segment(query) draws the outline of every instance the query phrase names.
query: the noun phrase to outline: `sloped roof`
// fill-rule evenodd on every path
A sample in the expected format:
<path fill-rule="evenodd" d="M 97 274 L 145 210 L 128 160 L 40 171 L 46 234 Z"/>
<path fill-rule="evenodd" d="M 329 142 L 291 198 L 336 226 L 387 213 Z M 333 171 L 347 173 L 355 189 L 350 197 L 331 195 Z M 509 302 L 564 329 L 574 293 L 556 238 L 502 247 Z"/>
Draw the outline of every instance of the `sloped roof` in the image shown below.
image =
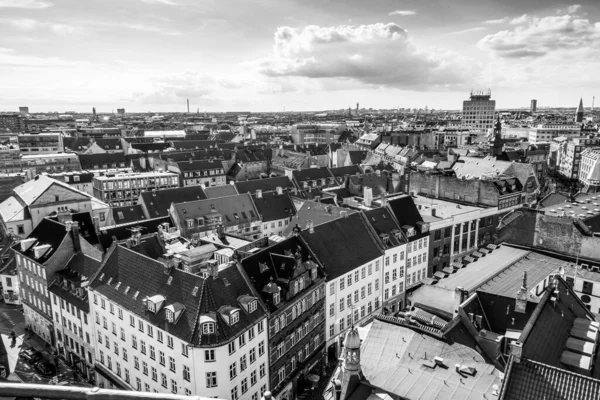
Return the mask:
<path fill-rule="evenodd" d="M 220 161 L 216 161 L 198 160 L 194 161 L 185 161 L 177 162 L 177 166 L 181 172 L 190 171 L 196 171 L 211 170 L 216 169 L 220 170 L 224 167 Z"/>
<path fill-rule="evenodd" d="M 382 245 L 386 247 L 392 247 L 400 245 L 407 242 L 407 240 L 399 226 L 394 219 L 387 208 L 383 207 L 370 210 L 362 211 L 364 214 L 370 226 L 375 230 Z M 383 244 L 383 238 L 387 235 L 390 240 L 390 246 Z M 398 232 L 401 236 L 400 240 L 395 236 Z"/>
<path fill-rule="evenodd" d="M 351 165 L 350 166 L 331 168 L 329 169 L 332 175 L 337 178 L 338 177 L 343 177 L 347 175 L 349 175 L 362 174 L 363 172 L 359 165 Z"/>
<path fill-rule="evenodd" d="M 111 210 L 115 224 L 116 225 L 124 224 L 142 220 L 146 218 L 144 214 L 142 206 L 140 204 L 136 205 L 127 206 L 119 207 L 113 207 Z"/>
<path fill-rule="evenodd" d="M 235 267 L 220 268 L 217 279 L 210 277 L 205 279 L 174 268 L 166 275 L 162 262 L 150 259 L 119 244 L 108 258 L 101 272 L 91 284 L 93 289 L 106 296 L 117 304 L 140 318 L 188 343 L 198 346 L 217 346 L 229 341 L 253 325 L 266 315 L 261 306 L 249 315 L 236 301 L 239 296 L 252 294 L 251 288 L 247 285 L 243 277 Z M 201 335 L 198 322 L 201 315 L 211 313 L 216 323 L 215 333 L 210 335 Z M 231 306 L 240 309 L 238 323 L 232 326 L 228 325 L 217 311 L 223 306 Z M 155 314 L 144 307 L 143 298 L 161 295 L 166 298 L 166 304 Z M 166 322 L 165 307 L 178 302 L 185 307 L 177 323 Z"/>
<path fill-rule="evenodd" d="M 13 189 L 14 193 L 24 205 L 30 206 L 34 202 L 53 185 L 57 185 L 68 190 L 88 198 L 92 197 L 89 194 L 82 192 L 64 182 L 54 179 L 44 175 L 38 175 L 33 179 Z"/>
<path fill-rule="evenodd" d="M 302 230 L 306 227 L 308 219 L 309 220 L 313 221 L 313 225 L 316 226 L 341 217 L 341 212 L 345 210 L 347 214 L 353 214 L 358 212 L 353 209 L 340 207 L 315 201 L 307 200 L 296 212 L 294 217 L 284 231 L 284 235 L 287 236 L 291 234 L 293 229 L 297 224 Z"/>
<path fill-rule="evenodd" d="M 309 230 L 304 230 L 300 233 L 324 267 L 329 279 L 334 279 L 378 258 L 383 254 L 373 234 L 368 228 L 361 213 L 355 213 L 325 223 L 314 227 L 314 232 L 310 234 Z"/>
<path fill-rule="evenodd" d="M 406 233 L 403 227 L 407 225 L 412 227 L 417 228 L 417 223 L 423 221 L 418 209 L 412 197 L 408 195 L 402 196 L 388 201 L 387 206 L 391 213 L 396 219 L 402 229 Z M 419 231 L 416 235 L 420 235 Z"/>
<path fill-rule="evenodd" d="M 128 167 L 129 163 L 122 152 L 118 152 L 116 153 L 85 154 L 79 155 L 79 159 L 81 166 L 82 170 L 104 169 L 103 165 L 105 164 L 108 165 L 108 168 L 112 168 L 113 163 L 118 167 L 122 164 Z"/>
<path fill-rule="evenodd" d="M 227 196 L 237 195 L 238 193 L 236 190 L 235 186 L 231 185 L 223 185 L 219 186 L 214 186 L 206 187 L 204 190 L 207 198 L 210 199 Z"/>
<path fill-rule="evenodd" d="M 254 193 L 252 196 L 254 202 L 263 222 L 269 222 L 293 217 L 296 213 L 296 211 L 292 200 L 286 190 L 280 195 L 275 192 L 263 192 L 259 199 Z"/>
<path fill-rule="evenodd" d="M 107 250 L 115 240 L 120 241 L 131 237 L 131 228 L 140 228 L 143 235 L 144 234 L 149 234 L 158 232 L 158 226 L 164 223 L 172 223 L 171 219 L 167 214 L 167 216 L 132 222 L 125 224 L 108 227 L 100 228 L 99 236 L 99 240 L 103 248 Z"/>
<path fill-rule="evenodd" d="M 524 358 L 517 363 L 512 356 L 499 398 L 499 400 L 529 400 L 550 399 L 573 400 L 600 398 L 600 380 L 592 378 L 569 371 Z"/>
<path fill-rule="evenodd" d="M 42 264 L 49 260 L 56 251 L 64 239 L 67 234 L 66 227 L 62 224 L 47 218 L 43 218 L 40 222 L 29 235 L 28 238 L 34 238 L 37 240 L 24 252 L 22 252 L 19 243 L 13 247 L 15 251 L 29 258 L 34 259 L 39 263 Z M 41 245 L 48 245 L 51 247 L 40 257 L 36 259 L 33 248 Z"/>
<path fill-rule="evenodd" d="M 270 178 L 259 179 L 235 182 L 235 186 L 239 194 L 246 193 L 254 193 L 259 189 L 264 192 L 269 191 L 275 191 L 279 186 L 283 189 L 293 189 L 294 186 L 290 180 L 287 176 L 279 176 Z"/>
<path fill-rule="evenodd" d="M 17 221 L 21 221 L 30 218 L 30 215 L 27 206 L 19 201 L 17 197 L 12 196 L 0 203 L 0 215 L 4 222 Z"/>
<path fill-rule="evenodd" d="M 305 169 L 298 171 L 292 171 L 293 177 L 297 182 L 301 182 L 306 181 L 327 178 L 331 178 L 333 177 L 331 173 L 327 167 L 322 167 L 318 168 L 311 168 Z"/>
<path fill-rule="evenodd" d="M 206 195 L 200 186 L 191 186 L 189 187 L 174 188 L 147 192 L 143 192 L 140 194 L 142 201 L 148 212 L 148 217 L 151 218 L 163 217 L 168 216 L 168 211 L 171 204 L 172 203 L 207 199 Z"/>
<path fill-rule="evenodd" d="M 180 221 L 202 217 L 212 212 L 219 212 L 223 217 L 223 222 L 224 226 L 238 225 L 240 223 L 247 223 L 258 220 L 258 212 L 249 194 L 240 194 L 238 195 L 228 196 L 187 202 L 174 204 L 174 211 L 178 214 Z"/>

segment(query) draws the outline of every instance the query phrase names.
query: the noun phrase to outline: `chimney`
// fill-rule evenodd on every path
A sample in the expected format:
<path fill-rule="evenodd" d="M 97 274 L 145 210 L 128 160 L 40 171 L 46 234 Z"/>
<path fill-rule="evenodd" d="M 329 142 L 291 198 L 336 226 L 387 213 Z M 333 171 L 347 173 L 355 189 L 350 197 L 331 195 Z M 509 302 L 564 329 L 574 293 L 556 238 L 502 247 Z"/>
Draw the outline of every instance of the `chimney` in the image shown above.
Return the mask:
<path fill-rule="evenodd" d="M 262 198 L 262 191 L 261 189 L 257 189 L 256 192 L 256 197 L 258 198 Z"/>
<path fill-rule="evenodd" d="M 382 192 L 380 201 L 381 207 L 386 207 L 387 205 L 387 192 Z"/>
<path fill-rule="evenodd" d="M 431 216 L 436 217 L 436 210 L 437 209 L 433 208 L 431 210 Z"/>
<path fill-rule="evenodd" d="M 347 218 L 348 216 L 348 212 L 344 210 L 345 211 L 340 211 L 340 217 L 343 218 Z"/>
<path fill-rule="evenodd" d="M 314 224 L 313 220 L 308 220 L 307 223 L 307 227 L 309 231 L 310 234 L 314 233 Z"/>
<path fill-rule="evenodd" d="M 81 247 L 79 231 L 79 226 L 78 222 L 74 221 L 71 221 L 71 224 L 67 224 L 68 229 L 70 226 L 70 230 L 72 235 L 72 239 L 74 248 L 74 251 L 77 252 L 81 251 Z"/>
<path fill-rule="evenodd" d="M 278 195 L 282 195 L 282 189 L 283 191 L 282 187 L 278 187 L 280 186 L 276 187 L 276 191 Z"/>
<path fill-rule="evenodd" d="M 221 223 L 217 228 L 217 233 L 219 240 L 224 240 L 225 238 L 225 230 L 223 225 Z"/>
<path fill-rule="evenodd" d="M 209 262 L 207 264 L 207 271 L 208 277 L 213 277 L 213 279 L 217 279 L 218 277 L 218 262 L 215 260 L 209 260 Z"/>
<path fill-rule="evenodd" d="M 376 170 L 375 172 L 377 176 L 381 176 L 381 171 L 380 170 Z"/>
<path fill-rule="evenodd" d="M 131 239 L 130 238 L 132 246 L 136 246 L 140 244 L 141 236 L 141 230 L 138 228 L 132 228 L 131 230 L 132 234 Z"/>
<path fill-rule="evenodd" d="M 455 316 L 458 312 L 458 309 L 460 305 L 463 301 L 464 289 L 461 287 L 456 287 L 454 294 L 454 303 L 455 309 L 454 307 L 454 312 Z"/>

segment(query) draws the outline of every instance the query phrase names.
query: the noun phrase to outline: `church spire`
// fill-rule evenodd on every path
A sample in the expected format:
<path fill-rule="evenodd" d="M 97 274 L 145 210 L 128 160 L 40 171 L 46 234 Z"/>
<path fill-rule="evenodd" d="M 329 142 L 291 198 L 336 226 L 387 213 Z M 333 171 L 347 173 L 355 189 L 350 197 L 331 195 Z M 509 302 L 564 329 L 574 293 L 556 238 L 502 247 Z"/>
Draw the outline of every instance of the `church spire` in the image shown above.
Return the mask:
<path fill-rule="evenodd" d="M 500 115 L 498 114 L 496 123 L 494 129 L 494 133 L 491 146 L 490 153 L 491 157 L 497 157 L 502 155 L 503 149 L 503 142 L 501 134 L 502 129 L 502 125 L 500 119 Z"/>
<path fill-rule="evenodd" d="M 580 101 L 576 111 L 576 118 L 575 122 L 579 123 L 583 123 L 584 111 L 583 105 L 582 98 L 580 98 Z"/>

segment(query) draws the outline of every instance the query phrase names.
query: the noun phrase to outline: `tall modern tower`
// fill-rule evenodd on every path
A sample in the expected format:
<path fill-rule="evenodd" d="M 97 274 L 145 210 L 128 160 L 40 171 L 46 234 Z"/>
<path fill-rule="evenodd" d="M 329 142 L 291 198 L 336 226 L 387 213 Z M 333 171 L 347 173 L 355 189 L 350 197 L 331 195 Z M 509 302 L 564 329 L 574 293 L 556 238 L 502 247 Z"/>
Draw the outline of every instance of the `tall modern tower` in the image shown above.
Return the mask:
<path fill-rule="evenodd" d="M 575 122 L 580 123 L 584 122 L 583 121 L 584 115 L 584 110 L 582 100 L 582 98 L 580 98 L 580 102 L 577 108 L 576 113 Z"/>
<path fill-rule="evenodd" d="M 472 91 L 470 95 L 470 99 L 463 102 L 462 126 L 467 129 L 483 133 L 487 133 L 489 130 L 494 128 L 495 100 L 491 100 L 491 90 L 476 91 Z"/>
<path fill-rule="evenodd" d="M 532 99 L 530 103 L 530 111 L 531 113 L 535 113 L 537 109 L 537 101 L 536 99 Z"/>

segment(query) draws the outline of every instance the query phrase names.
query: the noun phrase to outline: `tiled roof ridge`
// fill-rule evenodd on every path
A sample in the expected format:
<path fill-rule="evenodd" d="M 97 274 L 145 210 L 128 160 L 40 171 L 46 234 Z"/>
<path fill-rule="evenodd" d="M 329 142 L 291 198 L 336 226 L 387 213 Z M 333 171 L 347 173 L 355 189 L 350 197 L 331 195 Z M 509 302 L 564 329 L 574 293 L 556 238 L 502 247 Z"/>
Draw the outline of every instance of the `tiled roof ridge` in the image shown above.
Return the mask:
<path fill-rule="evenodd" d="M 508 386 L 510 382 L 510 378 L 515 361 L 513 355 L 510 355 L 509 357 L 507 369 L 505 371 L 504 379 L 502 380 L 502 384 L 499 395 L 498 396 L 498 400 L 504 400 L 505 396 L 508 391 Z"/>
<path fill-rule="evenodd" d="M 549 299 L 551 295 L 551 291 L 546 288 L 540 300 L 522 331 L 522 332 L 518 340 L 519 343 L 524 344 L 527 340 L 531 332 L 541 313 Z"/>

